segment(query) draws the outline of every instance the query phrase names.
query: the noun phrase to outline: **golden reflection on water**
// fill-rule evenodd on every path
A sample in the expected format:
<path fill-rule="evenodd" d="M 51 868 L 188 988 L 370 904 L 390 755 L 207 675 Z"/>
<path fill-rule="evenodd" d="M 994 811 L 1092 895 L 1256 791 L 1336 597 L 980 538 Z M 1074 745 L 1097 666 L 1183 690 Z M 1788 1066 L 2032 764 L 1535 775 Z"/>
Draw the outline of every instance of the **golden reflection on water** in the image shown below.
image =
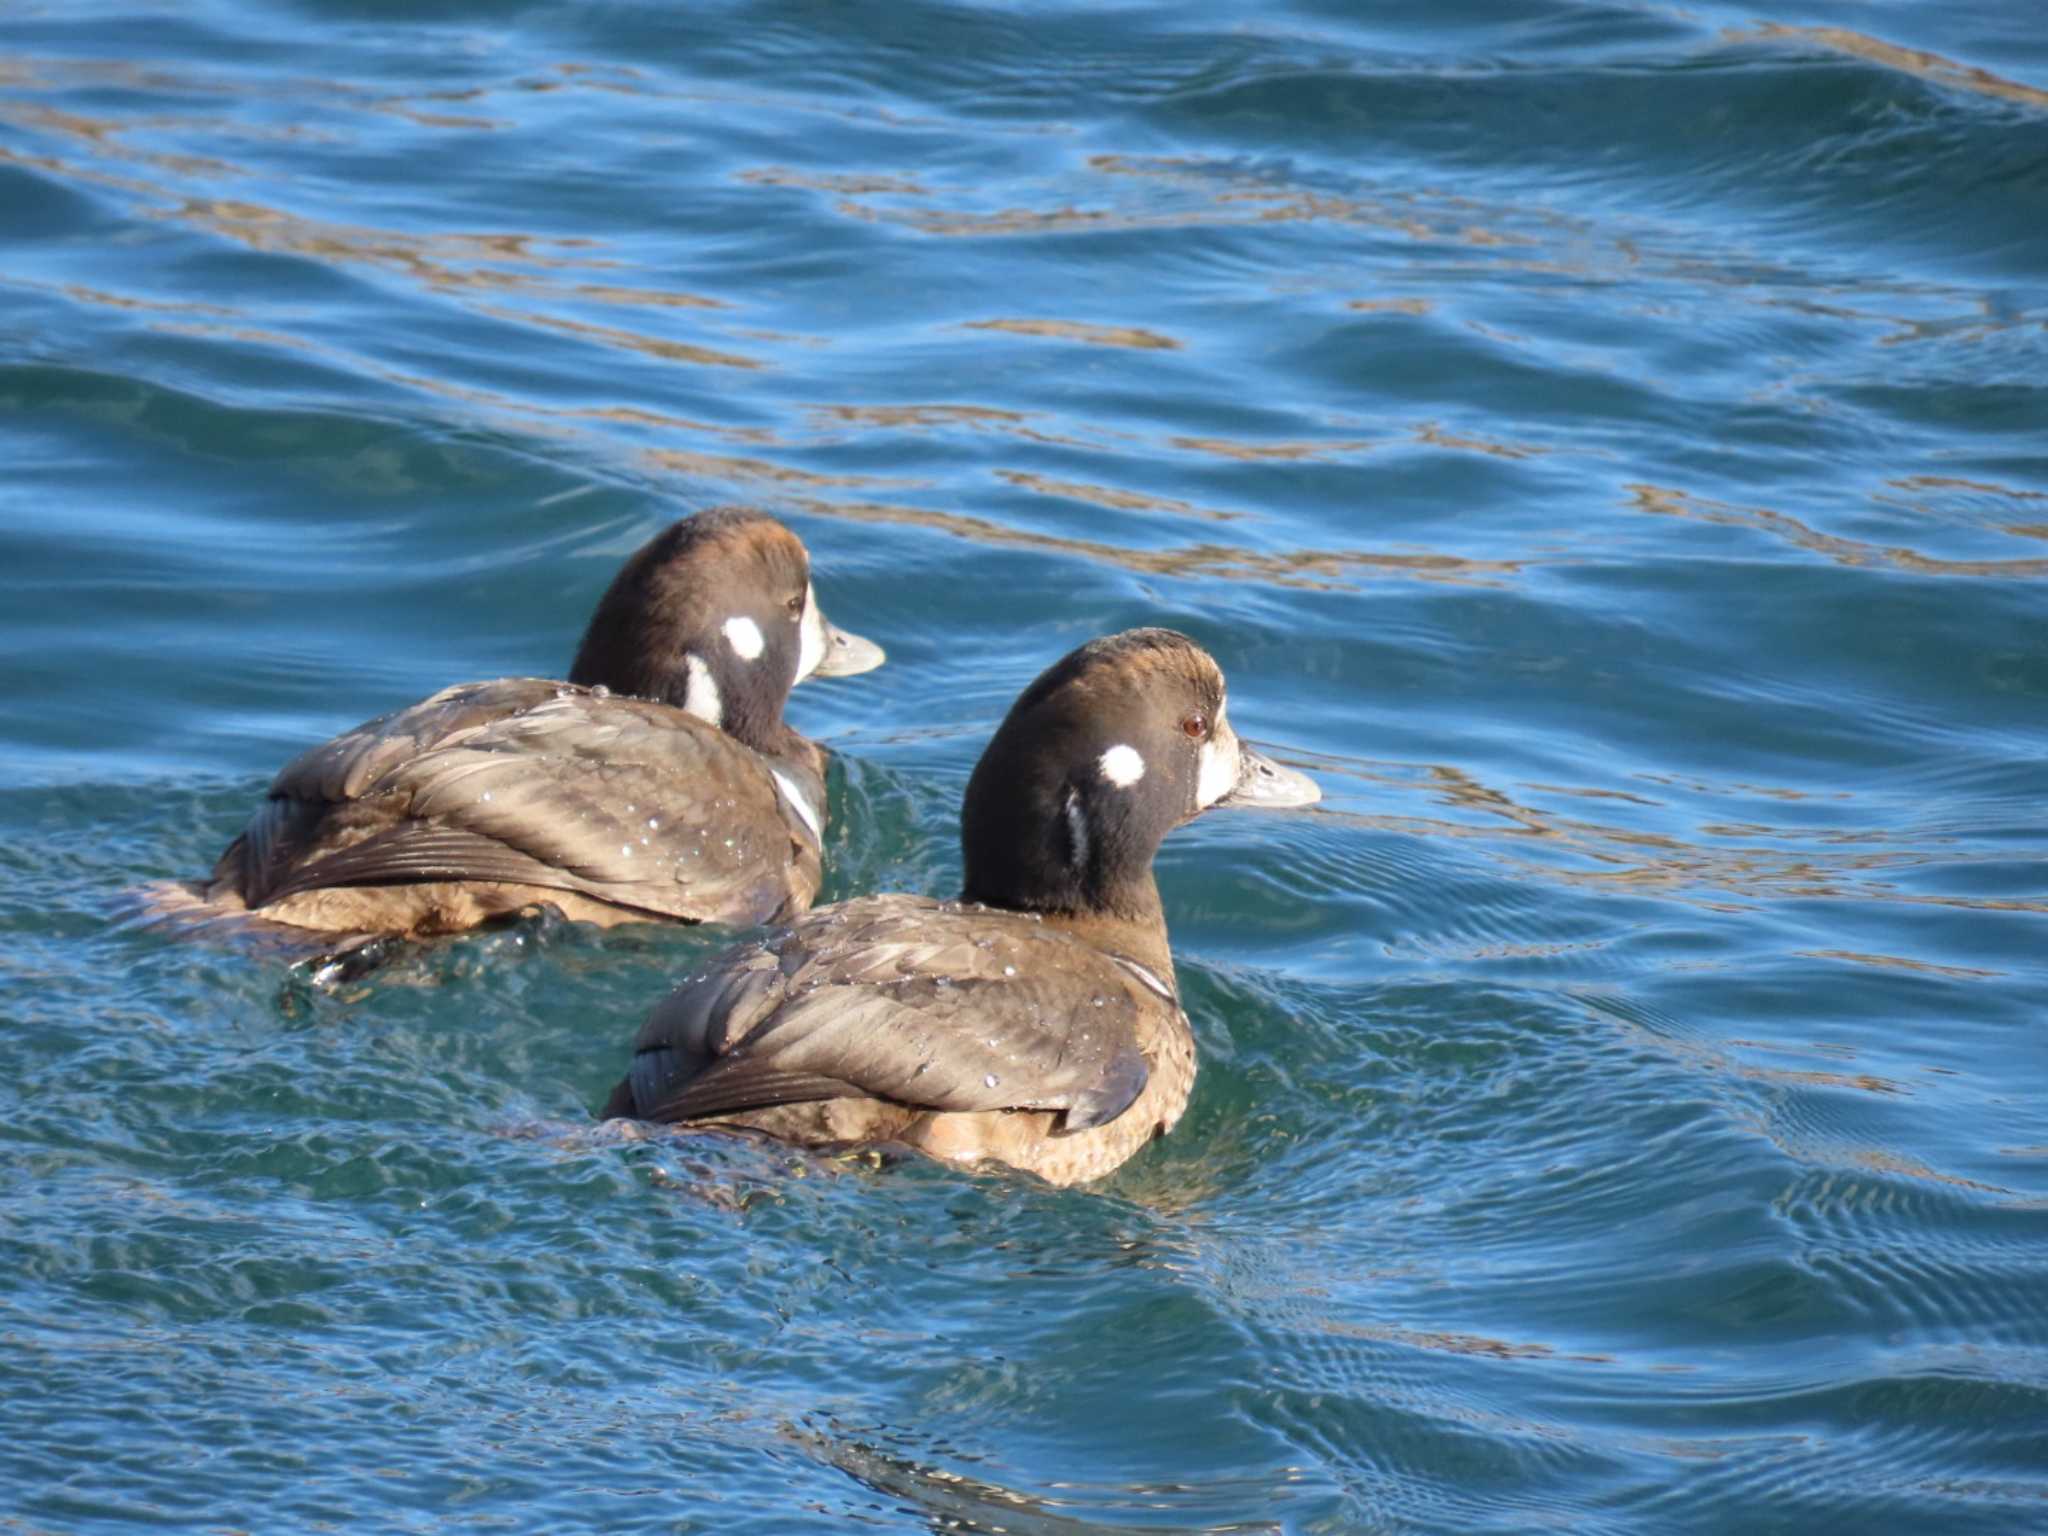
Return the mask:
<path fill-rule="evenodd" d="M 1440 190 L 1398 190 L 1341 196 L 1283 183 L 1234 163 L 1175 157 L 1146 157 L 1109 153 L 1089 156 L 1085 164 L 1098 175 L 1146 179 L 1195 196 L 1180 207 L 1077 206 L 1070 201 L 1051 208 L 1014 207 L 992 211 L 932 205 L 933 189 L 884 174 L 856 192 L 843 182 L 833 186 L 835 211 L 852 219 L 903 226 L 922 234 L 953 238 L 1006 238 L 1269 225 L 1305 222 L 1340 223 L 1396 233 L 1416 241 L 1476 248 L 1513 248 L 1535 244 L 1538 237 L 1503 227 L 1499 210 Z M 771 185 L 806 185 L 772 167 L 743 173 L 743 179 Z M 1540 208 L 1519 211 L 1519 215 L 1546 227 L 1563 225 L 1564 221 Z M 863 199 L 900 196 L 918 200 L 902 207 Z"/>
<path fill-rule="evenodd" d="M 902 505 L 793 498 L 794 504 L 811 514 L 859 522 L 921 527 L 993 547 L 1024 548 L 1076 556 L 1147 575 L 1261 581 L 1277 586 L 1321 590 L 1348 588 L 1347 576 L 1363 573 L 1404 576 L 1427 581 L 1497 585 L 1497 578 L 1520 571 L 1521 562 L 1470 560 L 1448 555 L 1395 553 L 1355 550 L 1266 552 L 1219 544 L 1196 544 L 1163 549 L 1140 549 L 1016 528 L 959 513 Z"/>
<path fill-rule="evenodd" d="M 1872 499 L 1880 505 L 1901 509 L 1939 521 L 1991 527 L 2014 537 L 2048 541 L 2048 523 L 2002 521 L 2023 507 L 2029 514 L 2043 509 L 2028 503 L 2048 503 L 2048 493 L 2000 485 L 1995 483 L 1948 476 L 1920 475 L 1892 479 L 1886 483 L 1906 495 L 1875 494 Z"/>
<path fill-rule="evenodd" d="M 630 426 L 669 429 L 748 445 L 772 445 L 780 441 L 772 429 L 708 422 L 635 406 L 565 407 L 547 406 L 494 394 L 491 399 L 539 417 L 569 421 L 598 421 Z"/>
<path fill-rule="evenodd" d="M 1684 518 L 1717 525 L 1751 528 L 1851 567 L 1889 566 L 1918 574 L 1942 576 L 1984 576 L 2006 579 L 2048 577 L 2048 558 L 2033 557 L 2003 560 L 1946 560 L 1902 546 L 1885 546 L 1822 532 L 1787 514 L 1763 507 L 1742 507 L 1701 497 L 1677 489 L 1639 483 L 1625 485 L 1635 510 L 1661 516 Z"/>
<path fill-rule="evenodd" d="M 1074 341 L 1095 345 L 1145 350 L 1179 350 L 1182 343 L 1157 332 L 1135 327 L 1120 327 L 1054 319 L 1038 318 L 1034 319 L 1002 319 L 968 322 L 964 328 L 1007 332 L 1014 334 Z"/>
<path fill-rule="evenodd" d="M 1898 1152 L 1876 1147 L 1854 1147 L 1845 1149 L 1853 1162 L 1874 1172 L 1896 1175 L 1987 1193 L 2010 1195 L 2014 1192 L 2004 1187 L 1937 1170 L 1923 1161 Z"/>
<path fill-rule="evenodd" d="M 25 152 L 0 143 L 0 165 L 14 165 L 26 170 L 43 172 L 62 183 L 74 183 L 124 191 L 143 196 L 159 196 L 153 184 L 114 172 L 77 165 L 55 156 Z"/>
<path fill-rule="evenodd" d="M 1200 507 L 1182 500 L 1080 482 L 1057 480 L 1034 473 L 1012 470 L 997 470 L 998 478 L 1043 495 L 1084 501 L 1117 510 L 1157 512 L 1216 521 L 1233 521 L 1242 519 L 1252 514 Z"/>
<path fill-rule="evenodd" d="M 338 224 L 244 199 L 184 196 L 166 186 L 0 145 L 0 162 L 50 174 L 58 179 L 130 192 L 154 205 L 145 213 L 191 224 L 259 252 L 302 256 L 340 265 L 366 265 L 411 276 L 426 288 L 439 291 L 479 290 L 553 297 L 602 306 L 708 310 L 726 309 L 724 301 L 706 296 L 602 282 L 563 281 L 546 274 L 572 269 L 611 268 L 618 262 L 585 253 L 598 244 L 586 238 L 450 231 L 427 233 Z M 675 360 L 747 368 L 763 366 L 758 360 L 539 313 L 476 305 L 477 312 L 521 324 L 537 324 Z M 65 129 L 119 159 L 215 178 L 247 174 L 223 162 L 129 151 L 113 143 L 122 126 L 61 114 Z M 73 297 L 114 306 L 150 302 L 78 287 Z M 0 121 L 27 120 L 46 128 L 58 120 L 10 106 L 0 110 Z"/>
<path fill-rule="evenodd" d="M 822 404 L 809 407 L 814 415 L 838 422 L 895 429 L 949 427 L 963 424 L 1010 427 L 1030 419 L 1028 413 L 985 406 L 949 404 L 871 405 Z"/>
<path fill-rule="evenodd" d="M 533 325 L 622 350 L 633 351 L 663 361 L 755 371 L 769 365 L 758 359 L 616 328 L 530 310 L 514 310 L 494 305 L 478 304 L 473 307 L 479 313 L 519 325 Z"/>
<path fill-rule="evenodd" d="M 46 292 L 59 292 L 74 302 L 108 308 L 142 313 L 183 314 L 231 318 L 240 312 L 231 307 L 197 301 L 175 300 L 113 293 L 73 282 L 51 283 L 25 277 L 0 274 L 0 284 Z"/>
<path fill-rule="evenodd" d="M 1239 580 L 1315 590 L 1350 589 L 1361 576 L 1402 577 L 1428 581 L 1495 585 L 1522 570 L 1524 561 L 1472 559 L 1428 552 L 1349 550 L 1266 552 L 1212 544 L 1143 549 L 1012 528 L 971 516 L 907 506 L 804 499 L 803 509 L 830 516 L 929 527 L 986 545 L 1032 548 L 1072 555 L 1150 575 Z M 218 306 L 178 304 L 63 284 L 67 298 L 110 308 L 221 317 L 221 322 L 160 320 L 152 327 L 163 332 L 299 350 L 412 389 L 449 398 L 520 422 L 522 430 L 575 433 L 579 422 L 600 422 L 670 430 L 763 446 L 792 446 L 769 429 L 723 426 L 636 407 L 561 407 L 387 367 L 332 345 L 268 328 L 230 323 L 235 311 Z M 922 487 L 919 479 L 810 471 L 769 459 L 674 448 L 642 449 L 641 462 L 661 473 L 706 482 L 816 490 Z M 990 430 L 1033 442 L 1089 445 L 1032 428 L 1028 413 L 962 404 L 933 403 L 903 406 L 818 405 L 808 408 L 815 423 L 880 430 Z M 1131 489 L 1045 476 L 1026 470 L 996 469 L 998 479 L 1044 496 L 1078 500 L 1109 508 L 1218 522 L 1242 521 L 1252 516 Z M 1295 444 L 1173 437 L 1170 446 L 1235 459 L 1305 460 L 1372 447 L 1362 439 Z M 604 328 L 479 305 L 478 310 L 530 323 L 553 324 L 615 343 L 641 342 L 658 356 L 673 345 Z M 1422 426 L 1416 438 L 1440 447 L 1469 446 Z M 26 287 L 51 288 L 29 279 L 0 279 Z M 1491 452 L 1494 446 L 1472 441 L 1470 447 Z"/>
<path fill-rule="evenodd" d="M 214 178 L 244 177 L 250 174 L 232 163 L 209 157 L 138 150 L 122 142 L 120 136 L 138 125 L 116 120 L 95 118 L 38 103 L 8 102 L 0 105 L 0 120 L 13 126 L 78 140 L 98 155 L 159 169 L 175 175 Z"/>
<path fill-rule="evenodd" d="M 742 482 L 764 482 L 782 485 L 821 488 L 841 487 L 918 486 L 919 481 L 862 475 L 813 473 L 759 459 L 730 457 L 673 449 L 652 449 L 645 454 L 646 462 L 659 469 L 696 477 Z"/>
<path fill-rule="evenodd" d="M 1671 899 L 1713 911 L 1738 912 L 1783 899 L 1853 900 L 1980 910 L 2048 913 L 2048 900 L 1915 893 L 1882 876 L 1929 867 L 2005 862 L 2004 853 L 1957 851 L 1936 837 L 1909 847 L 1887 829 L 1702 822 L 1694 828 L 1701 837 L 1743 838 L 1729 846 L 1572 816 L 1523 801 L 1452 764 L 1389 763 L 1298 752 L 1289 756 L 1322 774 L 1346 776 L 1409 796 L 1421 795 L 1476 819 L 1466 820 L 1411 814 L 1352 812 L 1325 805 L 1308 814 L 1346 825 L 1405 836 L 1473 841 L 1516 879 Z M 1944 974 L 1950 969 L 1910 958 L 1838 951 L 1823 958 Z M 1620 792 L 1529 784 L 1525 789 L 1656 807 L 1663 803 Z M 1705 794 L 1743 793 L 1785 800 L 1811 798 L 1802 791 L 1691 783 L 1684 787 Z"/>
<path fill-rule="evenodd" d="M 311 353 L 323 350 L 302 338 L 263 328 L 216 323 L 158 321 L 149 328 L 157 333 L 207 339 L 224 339 L 247 345 L 270 346 Z"/>
<path fill-rule="evenodd" d="M 1594 1364 L 1614 1364 L 1612 1354 L 1565 1352 L 1546 1344 L 1513 1342 L 1476 1334 L 1414 1329 L 1392 1324 L 1363 1324 L 1332 1317 L 1320 1317 L 1315 1320 L 1318 1327 L 1333 1334 L 1368 1339 L 1438 1352 L 1503 1360 L 1539 1360 Z"/>
<path fill-rule="evenodd" d="M 213 198 L 183 199 L 174 214 L 258 249 L 368 261 L 400 267 L 452 286 L 517 286 L 513 275 L 486 268 L 455 268 L 455 261 L 498 262 L 552 268 L 614 266 L 603 259 L 542 254 L 542 248 L 589 249 L 598 243 L 583 237 L 541 237 L 512 233 L 411 232 L 336 224 L 257 203 Z"/>
<path fill-rule="evenodd" d="M 409 277 L 431 292 L 511 294 L 586 306 L 671 311 L 725 309 L 726 301 L 703 295 L 576 277 L 578 271 L 618 268 L 620 261 L 598 254 L 598 242 L 584 237 L 544 237 L 513 232 L 415 231 L 333 222 L 249 197 L 220 197 L 222 183 L 257 181 L 258 173 L 215 156 L 162 152 L 133 146 L 126 137 L 151 130 L 198 131 L 226 137 L 302 137 L 313 130 L 244 125 L 227 118 L 91 115 L 30 100 L 0 100 L 0 121 L 45 139 L 70 142 L 101 163 L 85 166 L 54 155 L 0 146 L 0 160 L 71 183 L 127 192 L 142 204 L 137 216 L 172 219 L 262 253 L 299 256 L 336 266 L 364 266 Z M 66 86 L 101 86 L 246 99 L 274 98 L 286 90 L 277 80 L 254 84 L 237 78 L 205 79 L 134 62 L 10 60 L 0 75 L 0 87 L 47 91 Z M 549 329 L 596 344 L 690 365 L 759 370 L 764 361 L 729 350 L 582 320 L 540 309 L 513 309 L 475 302 L 472 312 L 520 326 Z M 313 101 L 404 118 L 430 128 L 484 128 L 492 122 L 412 107 L 403 99 L 330 82 L 300 82 Z M 80 288 L 72 297 L 110 307 L 145 307 L 152 301 Z M 270 328 L 260 332 L 214 334 L 309 348 Z M 467 101 L 487 93 L 476 89 L 424 93 L 416 101 Z"/>
<path fill-rule="evenodd" d="M 740 173 L 737 179 L 749 185 L 796 188 L 852 196 L 865 195 L 930 196 L 930 190 L 911 177 L 884 173 L 832 173 L 805 171 L 783 166 L 754 168 Z"/>
<path fill-rule="evenodd" d="M 1802 957 L 1836 960 L 1880 969 L 1902 969 L 1945 979 L 1968 980 L 1995 978 L 2008 974 L 1997 970 L 1936 964 L 1897 956 L 1832 949 L 1796 951 Z"/>
<path fill-rule="evenodd" d="M 1744 42 L 1759 40 L 1807 42 L 1942 85 L 2041 109 L 2048 109 L 2048 90 L 2004 78 L 1979 67 L 1963 64 L 1931 52 L 1905 47 L 1848 28 L 1759 23 L 1748 29 L 1732 28 L 1722 34 L 1731 41 Z"/>
<path fill-rule="evenodd" d="M 334 127 L 238 123 L 228 116 L 112 117 L 30 100 L 0 100 L 0 118 L 34 137 L 79 147 L 96 166 L 0 146 L 0 158 L 66 181 L 112 188 L 140 199 L 145 215 L 176 220 L 251 249 L 396 274 L 488 320 L 683 366 L 753 372 L 776 366 L 771 349 L 828 339 L 754 330 L 761 354 L 564 313 L 570 306 L 667 314 L 731 311 L 729 300 L 601 276 L 628 264 L 593 240 L 457 230 L 421 232 L 310 218 L 272 200 L 218 196 L 220 183 L 253 181 L 255 173 L 218 156 L 160 152 L 124 141 L 155 126 L 222 137 L 342 136 Z M 1782 304 L 1895 327 L 1886 340 L 1957 339 L 2017 321 L 1980 300 L 1969 314 L 1926 319 L 1762 291 L 1751 268 L 1729 272 L 1688 252 L 1656 254 L 1549 207 L 1470 199 L 1441 188 L 1364 188 L 1342 197 L 1238 161 L 1099 153 L 1082 162 L 1117 206 L 984 211 L 942 204 L 977 194 L 888 169 L 821 173 L 774 164 L 737 172 L 738 183 L 770 193 L 807 190 L 837 200 L 838 210 L 942 235 L 1316 222 L 1351 224 L 1445 247 L 1433 276 L 1455 278 L 1449 247 L 1492 253 L 1471 270 L 1557 272 L 1591 283 L 1651 263 L 1675 279 L 1726 286 L 1749 303 Z M 194 306 L 157 329 L 324 354 L 350 370 L 503 414 L 530 429 L 559 433 L 597 422 L 668 431 L 771 451 L 742 458 L 675 444 L 636 453 L 665 476 L 817 491 L 921 485 L 919 480 L 826 472 L 781 463 L 772 449 L 809 447 L 771 429 L 703 422 L 633 404 L 566 407 L 390 366 L 275 325 L 236 324 L 230 308 Z M 818 500 L 823 515 L 925 526 L 984 544 L 1041 549 L 1148 574 L 1340 589 L 1368 576 L 1498 585 L 1535 563 L 1570 558 L 1539 548 L 1515 558 L 1474 558 L 1429 550 L 1254 551 L 1201 542 L 1155 551 L 1039 532 L 937 509 Z M 1401 443 L 1516 462 L 1562 450 L 1429 421 L 1389 425 L 1382 436 L 1265 438 L 1178 434 L 1160 439 L 970 403 L 836 404 L 806 406 L 813 425 L 852 431 L 990 432 L 1030 445 L 1112 447 L 1146 458 L 1168 450 L 1251 464 L 1342 460 Z M 569 65 L 502 85 L 398 95 L 338 82 L 207 76 L 145 63 L 14 59 L 0 62 L 0 87 L 24 92 L 103 86 L 237 101 L 303 94 L 313 106 L 399 116 L 434 130 L 490 127 L 474 106 L 497 94 L 578 88 L 664 95 L 630 70 Z M 1955 560 L 1825 533 L 1781 511 L 1721 503 L 1677 489 L 1638 482 L 1624 487 L 1638 512 L 1750 528 L 1849 566 L 1886 566 L 1922 574 L 2033 578 L 2048 573 L 2048 559 Z M 1120 511 L 1222 523 L 1252 515 L 1130 485 L 1009 465 L 990 471 L 1010 487 Z M 1170 355 L 1191 343 L 1152 328 L 1055 317 L 999 316 L 960 323 L 968 329 L 1081 345 Z M 1796 36 L 1967 88 L 2031 102 L 2028 88 L 1850 32 L 1762 27 L 1753 36 Z M 1341 300 L 1351 312 L 1423 317 L 1439 312 L 1439 300 L 1413 293 Z M 179 313 L 171 302 L 77 286 L 67 296 L 106 308 Z M 1922 477 L 1892 482 L 1916 510 L 1956 488 Z M 2048 539 L 2048 519 L 2010 517 L 1998 526 L 2016 537 Z M 1993 495 L 2048 497 L 1956 482 Z M 1469 316 L 1457 323 L 1499 336 Z"/>
<path fill-rule="evenodd" d="M 1432 423 L 1424 423 L 1417 426 L 1414 433 L 1416 441 L 1429 446 L 1460 451 L 1481 453 L 1512 460 L 1519 460 L 1546 455 L 1554 450 L 1540 445 L 1490 440 L 1467 434 L 1456 434 L 1445 431 Z"/>
<path fill-rule="evenodd" d="M 1263 460 L 1300 461 L 1327 459 L 1369 451 L 1381 445 L 1368 439 L 1347 439 L 1304 441 L 1257 441 L 1217 437 L 1172 436 L 1167 441 L 1174 448 L 1209 454 L 1228 459 L 1254 462 Z"/>
<path fill-rule="evenodd" d="M 2048 502 L 2048 492 L 2020 489 L 1987 482 L 1956 477 L 1928 475 L 1923 474 L 1895 480 L 1889 483 L 1904 489 L 1955 489 L 1972 491 L 1994 496 L 2022 500 Z"/>
<path fill-rule="evenodd" d="M 1132 434 L 1089 422 L 1074 423 L 1071 431 L 1053 431 L 1035 424 L 1041 419 L 1035 413 L 971 404 L 817 404 L 805 408 L 815 428 L 853 427 L 863 429 L 936 433 L 962 429 L 1003 434 L 1027 443 L 1073 448 L 1097 448 L 1139 441 Z"/>

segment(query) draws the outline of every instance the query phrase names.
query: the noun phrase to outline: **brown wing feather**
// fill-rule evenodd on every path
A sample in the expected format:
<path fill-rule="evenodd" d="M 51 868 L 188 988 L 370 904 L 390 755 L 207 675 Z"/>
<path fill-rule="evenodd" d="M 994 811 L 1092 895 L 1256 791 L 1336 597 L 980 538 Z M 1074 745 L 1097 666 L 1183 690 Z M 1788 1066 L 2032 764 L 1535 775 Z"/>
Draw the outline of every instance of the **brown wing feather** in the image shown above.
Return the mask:
<path fill-rule="evenodd" d="M 570 891 L 681 920 L 763 920 L 788 900 L 791 864 L 817 860 L 808 838 L 790 824 L 763 761 L 715 729 L 673 708 L 535 679 L 511 679 L 453 688 L 324 743 L 287 765 L 240 841 L 243 890 L 252 907 L 320 887 L 442 880 L 508 881 Z"/>
<path fill-rule="evenodd" d="M 645 1119 L 680 1120 L 831 1096 L 870 1097 L 932 1110 L 971 1111 L 1022 1108 L 1065 1111 L 1069 1131 L 1108 1122 L 1143 1090 L 1148 1069 L 1137 1044 L 1140 1009 L 1178 1010 L 1110 957 L 1027 917 L 897 896 L 852 901 L 802 918 L 765 946 L 732 950 L 654 1009 L 643 1028 L 622 1094 Z"/>
<path fill-rule="evenodd" d="M 308 890 L 357 885 L 382 885 L 441 880 L 498 881 L 568 890 L 585 888 L 575 871 L 548 865 L 498 840 L 459 828 L 407 820 L 294 871 L 269 894 L 274 901 Z"/>
<path fill-rule="evenodd" d="M 213 879 L 230 883 L 252 908 L 279 896 L 278 882 L 288 877 L 302 859 L 325 814 L 325 806 L 300 801 L 268 799 L 254 812 L 241 835 L 225 850 L 215 868 Z"/>
<path fill-rule="evenodd" d="M 557 697 L 568 685 L 537 678 L 511 678 L 450 686 L 411 706 L 378 717 L 303 752 L 280 770 L 268 790 L 273 799 L 336 804 L 361 798 L 378 779 L 429 749 L 456 745 L 479 730 Z"/>

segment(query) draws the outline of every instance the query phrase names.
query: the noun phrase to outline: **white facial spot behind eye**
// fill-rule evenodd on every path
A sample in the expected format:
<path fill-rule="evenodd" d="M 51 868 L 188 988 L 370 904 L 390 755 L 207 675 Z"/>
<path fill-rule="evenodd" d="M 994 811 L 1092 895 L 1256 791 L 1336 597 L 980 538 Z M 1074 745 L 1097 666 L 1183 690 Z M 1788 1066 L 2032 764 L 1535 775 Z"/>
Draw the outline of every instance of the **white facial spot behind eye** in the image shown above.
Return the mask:
<path fill-rule="evenodd" d="M 822 843 L 822 826 L 817 813 L 808 800 L 789 777 L 779 770 L 770 769 L 771 775 L 785 799 L 815 839 Z"/>
<path fill-rule="evenodd" d="M 723 626 L 723 632 L 735 652 L 744 660 L 752 661 L 761 655 L 765 647 L 763 636 L 757 624 L 750 618 L 743 615 L 737 615 L 727 619 Z"/>
<path fill-rule="evenodd" d="M 800 654 L 796 677 L 799 681 L 811 675 L 821 663 L 827 651 L 827 639 L 824 621 L 816 602 L 814 589 L 807 585 L 805 607 L 800 629 Z"/>
<path fill-rule="evenodd" d="M 1241 772 L 1241 754 L 1236 736 L 1219 711 L 1210 735 L 1200 748 L 1197 799 L 1199 808 L 1212 807 L 1235 787 Z"/>
<path fill-rule="evenodd" d="M 1135 749 L 1127 744 L 1117 744 L 1106 750 L 1099 759 L 1099 767 L 1103 777 L 1118 788 L 1129 788 L 1145 776 L 1146 766 L 1143 756 Z"/>
<path fill-rule="evenodd" d="M 684 710 L 714 726 L 722 726 L 722 699 L 708 666 L 694 653 L 686 653 L 685 660 L 687 680 L 683 705 Z"/>

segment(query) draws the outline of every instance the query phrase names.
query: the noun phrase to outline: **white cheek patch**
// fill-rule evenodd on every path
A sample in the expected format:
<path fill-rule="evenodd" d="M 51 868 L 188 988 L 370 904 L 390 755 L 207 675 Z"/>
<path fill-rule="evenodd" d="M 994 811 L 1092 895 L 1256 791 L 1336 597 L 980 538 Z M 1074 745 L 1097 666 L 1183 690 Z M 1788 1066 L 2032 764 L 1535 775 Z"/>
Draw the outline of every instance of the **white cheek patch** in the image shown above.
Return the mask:
<path fill-rule="evenodd" d="M 728 618 L 723 625 L 723 631 L 731 647 L 742 659 L 750 661 L 758 658 L 766 646 L 758 625 L 750 618 L 742 615 Z"/>
<path fill-rule="evenodd" d="M 1139 751 L 1126 744 L 1117 744 L 1106 750 L 1099 759 L 1099 767 L 1103 777 L 1118 788 L 1128 788 L 1143 778 L 1146 771 L 1145 761 Z"/>
<path fill-rule="evenodd" d="M 1210 738 L 1200 747 L 1197 801 L 1199 808 L 1212 807 L 1236 786 L 1241 772 L 1240 748 L 1234 732 L 1219 715 Z"/>
<path fill-rule="evenodd" d="M 798 682 L 811 675 L 821 663 L 827 651 L 827 639 L 824 621 L 817 604 L 814 589 L 807 585 L 804 616 L 800 629 L 800 653 L 796 676 Z"/>
<path fill-rule="evenodd" d="M 789 777 L 779 770 L 771 769 L 770 773 L 784 799 L 816 840 L 822 844 L 822 827 L 820 818 L 808 800 Z"/>
<path fill-rule="evenodd" d="M 684 657 L 687 677 L 683 706 L 684 710 L 714 726 L 722 726 L 722 700 L 710 670 L 701 658 L 694 653 L 687 653 Z"/>

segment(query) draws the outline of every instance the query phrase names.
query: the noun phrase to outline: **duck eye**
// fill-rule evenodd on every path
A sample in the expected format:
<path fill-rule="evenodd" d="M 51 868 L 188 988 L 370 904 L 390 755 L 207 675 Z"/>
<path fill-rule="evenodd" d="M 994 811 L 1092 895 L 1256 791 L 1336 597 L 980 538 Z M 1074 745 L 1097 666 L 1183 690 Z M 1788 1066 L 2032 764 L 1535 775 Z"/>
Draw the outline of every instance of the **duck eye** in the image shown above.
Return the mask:
<path fill-rule="evenodd" d="M 1209 733 L 1209 723 L 1205 714 L 1198 711 L 1184 716 L 1180 722 L 1180 729 L 1191 739 L 1200 739 Z"/>
<path fill-rule="evenodd" d="M 799 593 L 786 602 L 787 611 L 794 617 L 801 617 L 805 606 L 805 594 Z"/>

